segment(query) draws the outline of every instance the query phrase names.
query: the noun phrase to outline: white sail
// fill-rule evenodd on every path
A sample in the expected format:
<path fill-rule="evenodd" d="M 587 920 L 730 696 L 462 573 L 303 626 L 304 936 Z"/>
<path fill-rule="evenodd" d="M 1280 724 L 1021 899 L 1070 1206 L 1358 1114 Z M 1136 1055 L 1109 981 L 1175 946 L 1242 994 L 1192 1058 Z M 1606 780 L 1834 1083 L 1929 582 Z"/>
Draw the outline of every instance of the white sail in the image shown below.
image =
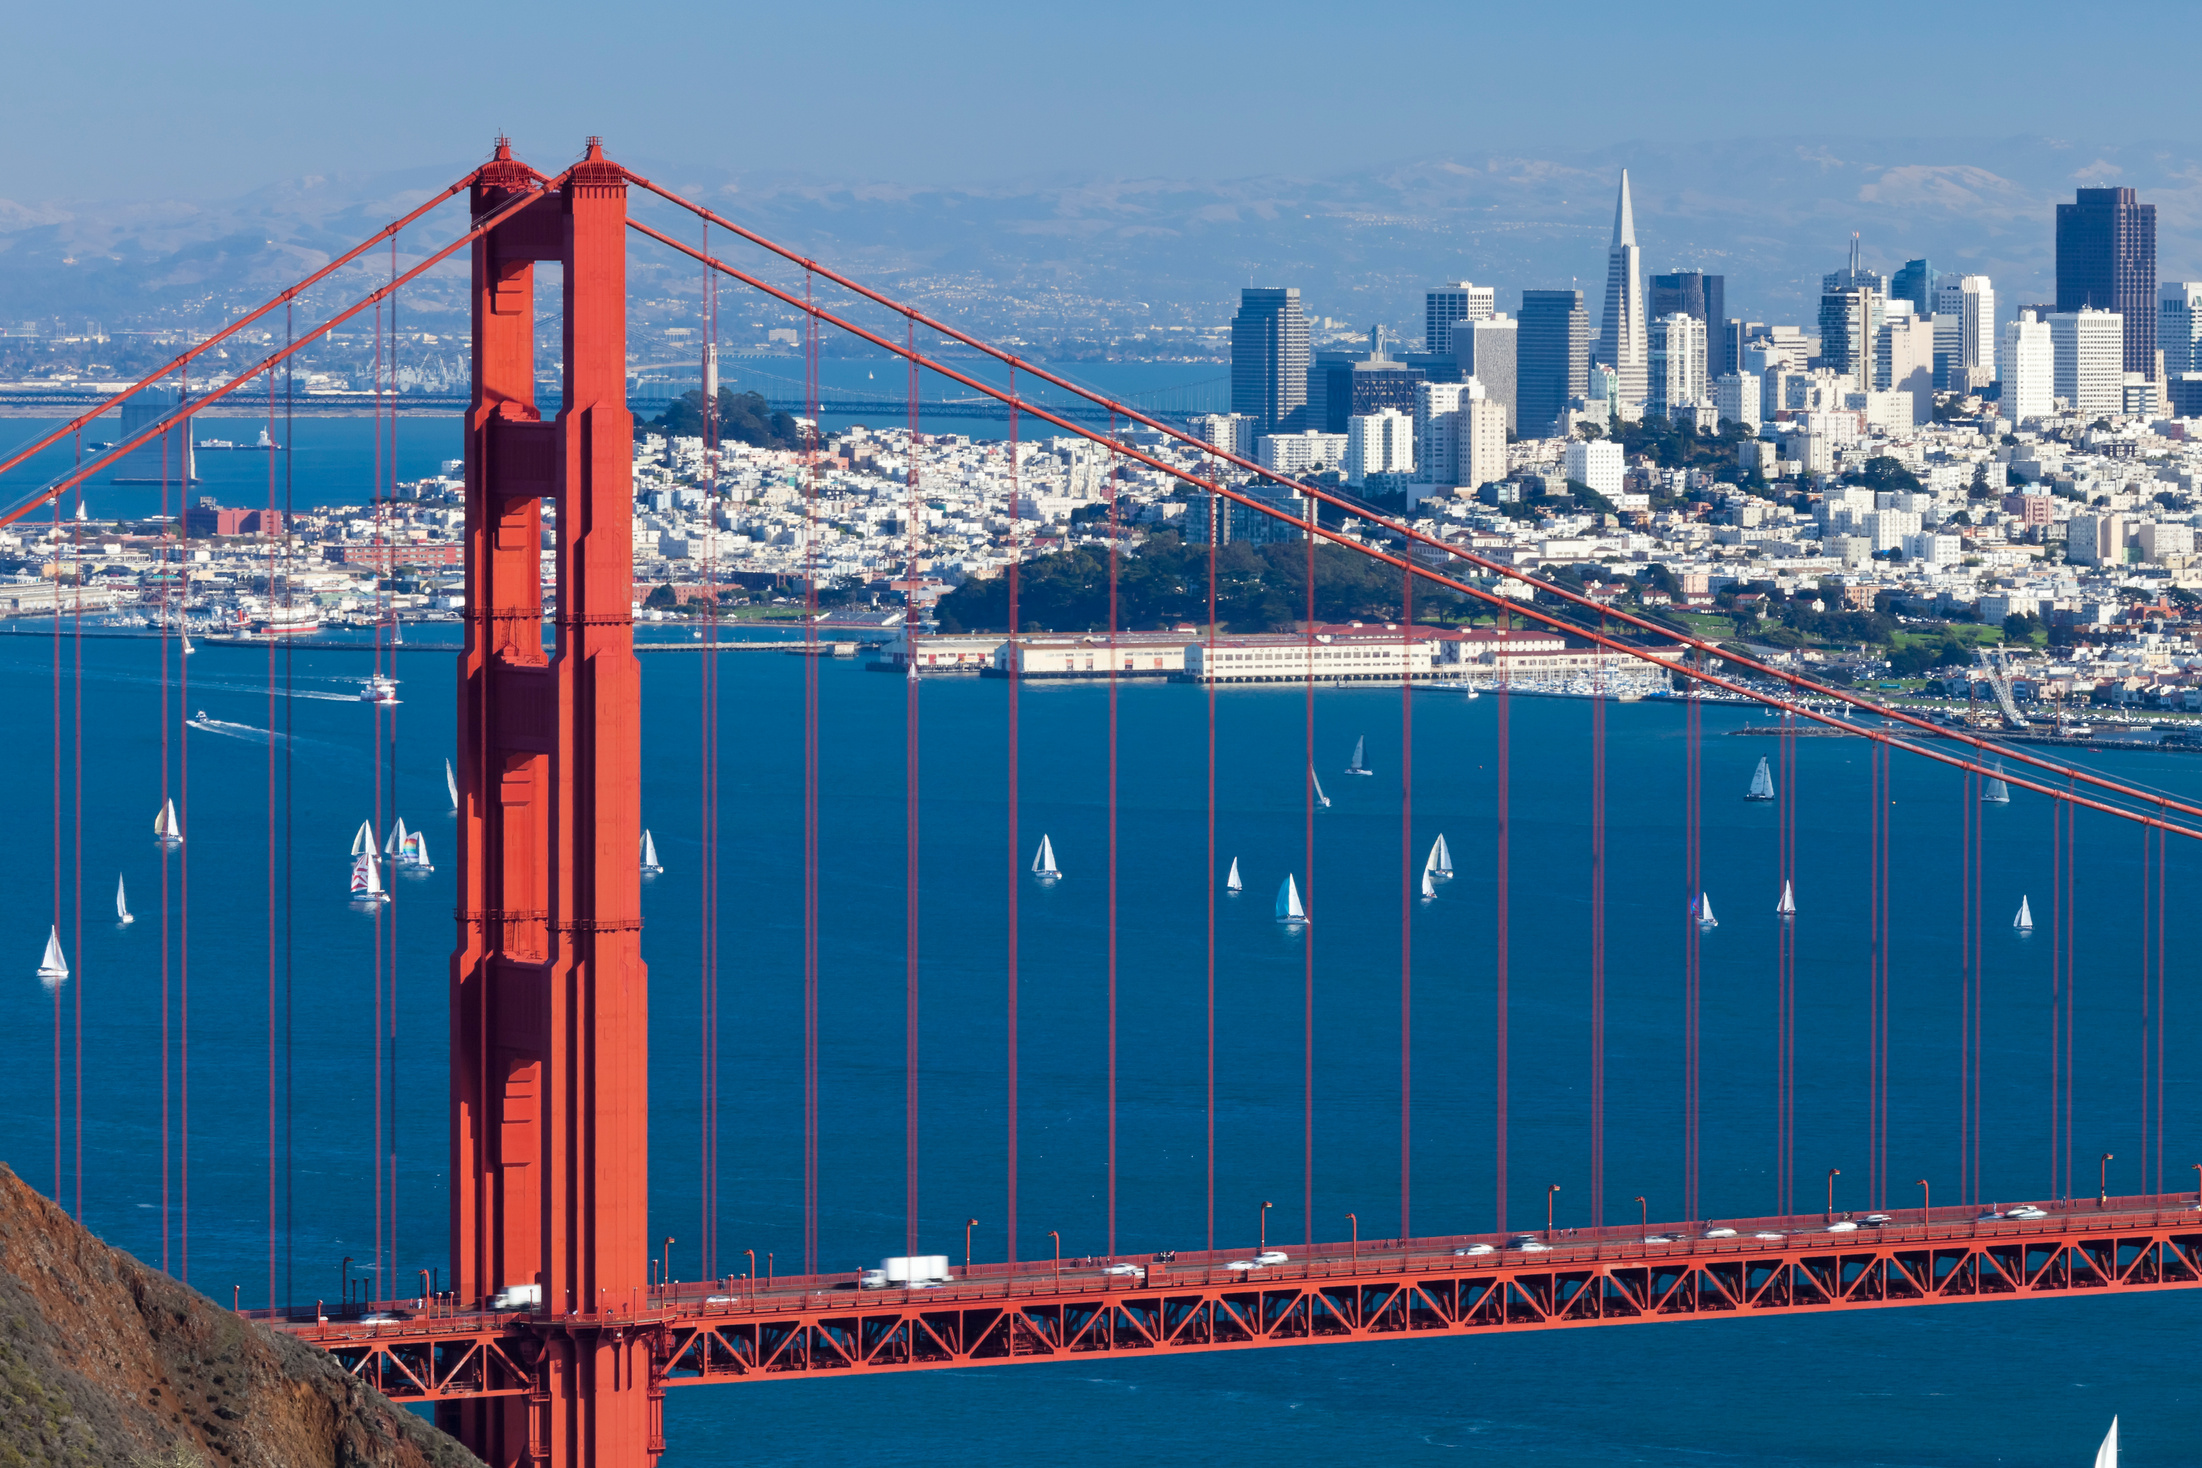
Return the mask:
<path fill-rule="evenodd" d="M 1235 856 L 1232 861 L 1225 885 L 1228 891 L 1235 894 L 1244 890 L 1237 861 Z"/>
<path fill-rule="evenodd" d="M 1351 761 L 1345 773 L 1356 775 L 1371 775 L 1374 773 L 1366 765 L 1364 760 L 1365 750 L 1365 736 L 1359 736 L 1357 740 Z"/>
<path fill-rule="evenodd" d="M 422 872 L 432 871 L 433 867 L 426 847 L 424 834 L 418 831 L 414 831 L 407 834 L 404 856 L 409 865 Z"/>
<path fill-rule="evenodd" d="M 161 810 L 157 815 L 154 830 L 157 838 L 165 842 L 181 843 L 183 836 L 174 801 L 171 797 L 165 801 Z"/>
<path fill-rule="evenodd" d="M 1044 832 L 1034 856 L 1031 871 L 1045 881 L 1052 880 L 1060 876 L 1050 837 Z"/>
<path fill-rule="evenodd" d="M 647 827 L 642 835 L 641 850 L 641 870 L 647 874 L 656 874 L 662 872 L 662 867 L 652 833 Z"/>
<path fill-rule="evenodd" d="M 1450 857 L 1449 848 L 1444 836 L 1441 832 L 1436 838 L 1426 860 L 1424 872 L 1443 878 L 1450 878 L 1453 874 L 1453 868 Z"/>
<path fill-rule="evenodd" d="M 186 633 L 181 638 L 181 651 L 183 655 L 193 655 L 196 650 Z"/>
<path fill-rule="evenodd" d="M 451 810 L 455 813 L 459 808 L 459 803 L 454 770 L 451 762 L 448 757 L 445 762 L 446 766 L 446 778 Z"/>
<path fill-rule="evenodd" d="M 2118 1423 L 2115 1415 L 2106 1436 L 2099 1447 L 2094 1460 L 2094 1468 L 2118 1468 Z"/>
<path fill-rule="evenodd" d="M 1767 801 L 1775 798 L 1775 788 L 1768 759 L 1763 756 L 1759 761 L 1753 776 L 1746 798 L 1755 801 Z"/>
<path fill-rule="evenodd" d="M 355 857 L 374 850 L 376 845 L 371 822 L 363 820 L 355 835 L 349 854 Z"/>
<path fill-rule="evenodd" d="M 118 921 L 126 925 L 135 921 L 127 906 L 124 878 L 119 873 L 116 897 L 116 906 Z"/>
<path fill-rule="evenodd" d="M 2014 920 L 2013 926 L 2017 931 L 2031 931 L 2034 925 L 2030 910 L 2028 898 L 2022 894 L 2022 901 Z"/>
<path fill-rule="evenodd" d="M 1777 915 L 1790 916 L 1795 915 L 1796 909 L 1793 891 L 1793 884 L 1786 880 L 1776 909 Z"/>
<path fill-rule="evenodd" d="M 1317 808 L 1327 808 L 1332 804 L 1320 785 L 1319 778 L 1311 766 L 1309 772 Z"/>
<path fill-rule="evenodd" d="M 378 857 L 371 849 L 354 857 L 350 881 L 350 893 L 355 900 L 372 902 L 386 900 L 380 877 Z"/>
<path fill-rule="evenodd" d="M 1303 923 L 1308 921 L 1293 874 L 1288 873 L 1285 883 L 1280 887 L 1275 906 L 1275 915 L 1278 921 L 1289 923 Z"/>
<path fill-rule="evenodd" d="M 2001 777 L 2001 767 L 1999 762 L 1993 767 L 1996 772 L 1985 781 L 1981 798 L 1984 803 L 2008 804 L 2010 800 L 2008 785 Z"/>
<path fill-rule="evenodd" d="M 1436 888 L 1431 869 L 1426 867 L 1421 876 L 1421 895 L 1426 900 L 1434 898 L 1436 894 Z"/>
<path fill-rule="evenodd" d="M 1694 909 L 1696 920 L 1701 927 L 1709 929 L 1719 925 L 1711 907 L 1708 894 L 1701 892 Z"/>
<path fill-rule="evenodd" d="M 384 845 L 384 854 L 395 857 L 402 857 L 407 831 L 401 816 L 396 821 Z"/>
<path fill-rule="evenodd" d="M 58 938 L 58 927 L 50 928 L 49 937 L 38 972 L 39 979 L 48 984 L 57 984 L 66 979 L 69 971 Z"/>

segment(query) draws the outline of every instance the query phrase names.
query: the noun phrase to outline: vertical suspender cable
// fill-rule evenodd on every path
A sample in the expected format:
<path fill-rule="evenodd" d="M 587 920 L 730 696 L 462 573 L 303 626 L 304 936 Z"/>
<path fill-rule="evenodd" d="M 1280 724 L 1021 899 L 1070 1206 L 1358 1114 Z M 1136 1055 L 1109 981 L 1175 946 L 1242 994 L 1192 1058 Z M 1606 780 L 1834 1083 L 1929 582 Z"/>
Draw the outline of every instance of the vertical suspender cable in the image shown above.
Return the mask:
<path fill-rule="evenodd" d="M 1119 668 L 1123 660 L 1119 640 L 1120 610 L 1120 577 L 1118 479 L 1121 461 L 1116 449 L 1116 415 L 1112 412 L 1110 422 L 1111 443 L 1108 482 L 1108 571 L 1109 641 L 1107 787 L 1108 832 L 1107 921 L 1107 1111 L 1106 1252 L 1112 1256 L 1116 1253 L 1117 1197 L 1118 986 L 1119 780 Z"/>
<path fill-rule="evenodd" d="M 1976 822 L 1972 808 L 1978 805 L 1976 776 L 1968 770 L 1960 780 L 1961 851 L 1960 856 L 1960 1026 L 1959 1067 L 1959 1202 L 1972 1202 L 1970 1189 L 1971 1111 L 1971 1021 L 1974 933 L 1971 898 L 1976 857 L 1974 841 Z"/>
<path fill-rule="evenodd" d="M 2076 931 L 2077 805 L 2068 801 L 2065 828 L 2063 923 L 2059 936 L 2063 950 L 2065 982 L 2063 1162 L 2068 1200 L 2073 1194 L 2073 1119 L 2076 1088 Z"/>
<path fill-rule="evenodd" d="M 1777 937 L 1777 1005 L 1775 1042 L 1777 1061 L 1775 1211 L 1784 1217 L 1794 1212 L 1795 998 L 1796 914 L 1790 913 L 1779 918 Z M 1794 716 L 1784 711 L 1779 742 L 1777 864 L 1783 892 L 1794 895 L 1795 875 L 1796 786 L 1799 778 Z"/>
<path fill-rule="evenodd" d="M 161 1269 L 171 1271 L 172 1218 L 170 1188 L 172 1173 L 170 1102 L 172 1093 L 170 1016 L 172 885 L 169 851 L 162 851 L 160 1003 L 161 1083 Z M 170 772 L 171 642 L 174 578 L 183 571 L 171 531 L 164 529 L 162 545 L 163 581 L 161 597 L 162 626 L 159 644 L 161 693 L 159 702 L 162 809 L 171 797 Z M 168 511 L 169 463 L 174 432 L 162 434 L 161 512 L 165 522 Z"/>
<path fill-rule="evenodd" d="M 1304 857 L 1307 869 L 1305 911 L 1310 921 L 1302 929 L 1303 977 L 1303 1245 L 1312 1248 L 1314 1095 L 1313 1074 L 1314 1032 L 1313 919 L 1316 914 L 1314 856 L 1314 738 L 1313 695 L 1316 648 L 1316 585 L 1315 531 L 1321 510 L 1315 498 L 1308 494 L 1305 542 L 1306 610 L 1304 704 L 1304 729 L 1306 776 L 1304 808 Z"/>
<path fill-rule="evenodd" d="M 1021 469 L 1018 414 L 1013 400 L 1009 420 L 1009 479 L 1010 553 L 1007 575 L 1006 632 L 1008 636 L 1005 775 L 1006 893 L 1005 958 L 1006 1103 L 1005 1258 L 1013 1263 L 1018 1256 L 1019 947 L 1020 942 L 1021 850 L 1019 800 L 1021 647 L 1017 639 L 1021 627 L 1019 603 L 1021 550 Z M 1015 400 L 1015 366 L 1009 372 L 1010 396 Z"/>
<path fill-rule="evenodd" d="M 1501 609 L 1498 619 L 1497 685 L 1495 691 L 1495 799 L 1494 924 L 1494 1120 L 1494 1230 L 1505 1231 L 1508 1213 L 1510 1065 L 1510 962 L 1509 943 L 1511 811 L 1510 770 L 1510 614 Z"/>
<path fill-rule="evenodd" d="M 1702 775 L 1702 705 L 1696 685 L 1686 688 L 1685 723 L 1685 807 L 1684 836 L 1689 905 L 1686 915 L 1684 981 L 1683 1207 L 1685 1220 L 1698 1219 L 1699 1135 L 1701 1054 L 1700 1050 L 1701 910 L 1704 890 L 1701 851 Z"/>
<path fill-rule="evenodd" d="M 278 1154 L 277 990 L 278 974 L 278 746 L 286 742 L 278 733 L 275 638 L 267 642 L 264 671 L 267 726 L 271 732 L 266 748 L 264 802 L 265 878 L 265 944 L 266 960 L 264 1038 L 266 1077 L 266 1303 L 272 1310 L 279 1301 L 277 1276 L 279 1231 Z M 277 520 L 276 453 L 271 449 L 268 454 L 267 518 L 262 531 L 267 544 L 267 598 L 273 601 L 277 574 L 277 527 L 284 523 Z M 268 373 L 268 439 L 275 442 L 275 373 Z"/>
<path fill-rule="evenodd" d="M 1600 675 L 1590 700 L 1591 739 L 1590 802 L 1590 937 L 1590 1202 L 1592 1226 L 1602 1226 L 1604 1194 L 1606 856 L 1607 835 L 1606 802 L 1607 709 L 1610 694 L 1605 673 Z"/>
<path fill-rule="evenodd" d="M 74 840 L 74 911 L 71 950 L 77 957 L 76 983 L 72 987 L 73 1076 L 71 1092 L 74 1115 L 72 1176 L 75 1220 L 83 1222 L 83 1086 L 82 1003 L 88 968 L 83 942 L 83 684 L 82 661 L 83 629 L 83 578 L 80 570 L 77 582 L 76 606 L 72 632 L 72 760 Z M 83 512 L 83 490 L 80 483 L 75 492 L 77 511 Z M 76 435 L 78 463 L 81 467 L 82 431 Z"/>
<path fill-rule="evenodd" d="M 918 593 L 920 573 L 920 408 L 921 378 L 914 351 L 914 316 L 905 319 L 911 356 L 908 371 L 909 441 L 908 586 L 905 623 L 910 658 L 905 687 L 906 767 L 905 771 L 906 907 L 905 961 L 906 1253 L 914 1257 L 918 1250 L 919 1210 L 919 949 L 919 835 L 921 766 L 919 752 Z"/>
<path fill-rule="evenodd" d="M 1211 1252 L 1215 1246 L 1215 1041 L 1217 852 L 1216 841 L 1216 724 L 1217 548 L 1224 531 L 1225 502 L 1212 493 L 1208 498 L 1206 655 L 1203 662 L 1206 723 L 1206 809 L 1207 867 L 1205 1035 L 1205 1248 Z"/>
<path fill-rule="evenodd" d="M 1412 1089 L 1411 1038 L 1412 1000 L 1412 904 L 1414 900 L 1412 809 L 1412 670 L 1407 659 L 1413 643 L 1412 571 L 1402 574 L 1401 650 L 1400 855 L 1400 1035 L 1399 1238 L 1411 1238 L 1411 1111 Z"/>
<path fill-rule="evenodd" d="M 296 1299 L 295 1270 L 294 1068 L 295 1064 L 295 863 L 294 650 L 288 637 L 283 640 L 283 701 L 284 707 L 282 889 L 283 915 L 283 1075 L 283 1300 L 287 1303 Z M 292 605 L 296 560 L 293 440 L 295 436 L 295 372 L 289 348 L 294 338 L 293 305 L 286 303 L 286 356 L 284 362 L 283 493 L 283 605 L 287 623 Z"/>
<path fill-rule="evenodd" d="M 50 848 L 51 928 L 57 933 L 61 913 L 61 881 L 64 862 L 61 835 L 62 716 L 61 681 L 61 606 L 63 533 L 61 499 L 53 501 L 53 525 L 49 564 L 51 575 L 52 618 L 49 642 L 51 749 L 50 782 L 51 793 Z M 49 983 L 51 1019 L 52 1163 L 53 1195 L 58 1205 L 63 1197 L 62 1150 L 62 1075 L 61 1052 L 62 1019 L 61 998 L 64 979 Z M 73 950 L 81 970 L 81 948 Z"/>
<path fill-rule="evenodd" d="M 2062 1166 L 2061 1125 L 2064 1074 L 2062 1042 L 2065 975 L 2063 970 L 2061 934 L 2065 923 L 2063 908 L 2063 878 L 2065 802 L 2052 798 L 2051 813 L 2050 1030 L 2049 1140 L 2050 1195 L 2058 1200 L 2066 1197 L 2066 1177 Z"/>
<path fill-rule="evenodd" d="M 816 645 L 817 515 L 818 479 L 814 472 L 806 489 L 805 637 L 806 645 L 804 695 L 804 890 L 803 1088 L 804 1092 L 804 1256 L 806 1273 L 817 1272 L 820 1107 L 818 1061 L 819 977 L 819 805 L 820 779 L 819 714 L 819 659 Z M 805 312 L 805 397 L 814 436 L 820 419 L 818 375 L 820 323 L 815 315 Z M 809 303 L 814 279 L 805 271 L 805 301 Z"/>

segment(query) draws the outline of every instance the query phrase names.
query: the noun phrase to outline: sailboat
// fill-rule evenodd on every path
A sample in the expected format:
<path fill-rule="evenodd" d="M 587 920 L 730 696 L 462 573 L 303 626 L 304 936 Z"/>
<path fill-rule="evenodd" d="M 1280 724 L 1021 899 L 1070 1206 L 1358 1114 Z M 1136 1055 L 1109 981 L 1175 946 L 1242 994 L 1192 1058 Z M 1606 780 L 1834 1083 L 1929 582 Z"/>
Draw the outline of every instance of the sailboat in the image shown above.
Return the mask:
<path fill-rule="evenodd" d="M 652 876 L 661 874 L 663 870 L 651 831 L 646 828 L 642 836 L 640 858 L 640 869 L 642 874 Z"/>
<path fill-rule="evenodd" d="M 2099 1447 L 2094 1460 L 2094 1468 L 2118 1468 L 2118 1423 L 2115 1415 L 2106 1436 Z"/>
<path fill-rule="evenodd" d="M 383 847 L 384 854 L 393 858 L 393 862 L 402 861 L 407 832 L 403 819 L 398 817 Z"/>
<path fill-rule="evenodd" d="M 1768 759 L 1763 756 L 1758 763 L 1745 798 L 1752 801 L 1772 801 L 1775 797 L 1775 788 Z"/>
<path fill-rule="evenodd" d="M 69 971 L 59 942 L 57 926 L 49 930 L 49 937 L 38 972 L 39 979 L 49 986 L 57 985 L 67 979 Z"/>
<path fill-rule="evenodd" d="M 383 889 L 376 853 L 370 849 L 359 854 L 354 858 L 350 881 L 350 895 L 354 902 L 369 904 L 388 902 L 389 894 Z"/>
<path fill-rule="evenodd" d="M 1701 929 L 1711 930 L 1719 925 L 1711 907 L 1708 894 L 1701 892 L 1692 909 L 1694 917 Z"/>
<path fill-rule="evenodd" d="M 174 801 L 171 797 L 164 801 L 163 807 L 157 815 L 154 830 L 157 839 L 165 845 L 182 845 L 183 836 Z"/>
<path fill-rule="evenodd" d="M 186 656 L 194 654 L 196 650 L 189 638 L 187 633 L 181 635 L 181 653 Z"/>
<path fill-rule="evenodd" d="M 1365 743 L 1365 736 L 1359 736 L 1357 740 L 1351 761 L 1345 772 L 1350 775 L 1371 776 L 1374 772 L 1364 763 Z"/>
<path fill-rule="evenodd" d="M 2022 895 L 2021 905 L 2014 919 L 2013 926 L 2015 930 L 2022 932 L 2031 932 L 2034 926 L 2030 910 L 2030 905 L 2027 897 Z"/>
<path fill-rule="evenodd" d="M 1450 879 L 1454 874 L 1448 845 L 1444 836 L 1441 832 L 1436 838 L 1426 860 L 1425 876 L 1438 879 Z"/>
<path fill-rule="evenodd" d="M 363 820 L 355 835 L 349 854 L 355 857 L 374 850 L 376 845 L 371 822 Z"/>
<path fill-rule="evenodd" d="M 2007 782 L 2001 777 L 2001 767 L 1999 762 L 1993 767 L 1997 773 L 1988 777 L 1984 784 L 1981 799 L 1983 803 L 2009 804 L 2010 798 Z"/>
<path fill-rule="evenodd" d="M 1786 917 L 1794 916 L 1797 910 L 1794 898 L 1792 882 L 1785 880 L 1783 889 L 1776 908 L 1776 914 Z"/>
<path fill-rule="evenodd" d="M 1421 896 L 1424 901 L 1431 901 L 1436 895 L 1437 890 L 1433 877 L 1432 870 L 1426 866 L 1421 875 Z"/>
<path fill-rule="evenodd" d="M 1243 891 L 1243 886 L 1236 857 L 1233 857 L 1225 885 L 1226 891 L 1234 895 Z"/>
<path fill-rule="evenodd" d="M 1030 868 L 1042 885 L 1051 885 L 1060 879 L 1061 874 L 1057 866 L 1050 837 L 1044 832 Z"/>
<path fill-rule="evenodd" d="M 449 796 L 451 812 L 455 815 L 459 808 L 459 803 L 454 771 L 451 760 L 447 757 L 446 762 L 446 773 L 447 791 Z"/>
<path fill-rule="evenodd" d="M 1309 772 L 1313 787 L 1316 809 L 1326 809 L 1330 807 L 1331 801 L 1323 791 L 1319 779 L 1311 765 Z"/>
<path fill-rule="evenodd" d="M 119 924 L 126 925 L 134 923 L 134 917 L 127 908 L 124 879 L 119 873 L 116 897 L 116 907 Z"/>
<path fill-rule="evenodd" d="M 1291 925 L 1305 925 L 1309 920 L 1303 907 L 1293 874 L 1288 873 L 1285 883 L 1280 888 L 1276 899 L 1275 914 L 1277 921 Z"/>
<path fill-rule="evenodd" d="M 417 830 L 406 833 L 397 858 L 398 862 L 411 871 L 418 873 L 428 873 L 434 870 L 426 848 L 424 835 Z"/>

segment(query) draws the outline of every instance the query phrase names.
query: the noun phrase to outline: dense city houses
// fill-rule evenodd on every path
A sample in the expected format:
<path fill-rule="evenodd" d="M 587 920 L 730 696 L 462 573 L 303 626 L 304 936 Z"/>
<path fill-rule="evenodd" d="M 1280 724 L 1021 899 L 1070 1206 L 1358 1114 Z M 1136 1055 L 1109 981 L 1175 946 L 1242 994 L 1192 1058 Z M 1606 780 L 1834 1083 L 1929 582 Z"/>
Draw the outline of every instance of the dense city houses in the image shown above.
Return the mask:
<path fill-rule="evenodd" d="M 2085 189 L 2055 211 L 2055 300 L 1999 303 L 1995 281 L 1910 259 L 1884 275 L 1854 235 L 1823 277 L 1816 319 L 1784 325 L 1733 315 L 1722 275 L 1646 268 L 1626 173 L 1619 179 L 1604 292 L 1449 282 L 1428 289 L 1419 340 L 1374 327 L 1363 340 L 1315 344 L 1299 289 L 1247 286 L 1229 326 L 1230 410 L 1182 419 L 1183 438 L 1141 425 L 1105 443 L 1067 436 L 1010 441 L 789 420 L 742 443 L 721 430 L 750 411 L 726 393 L 637 430 L 633 551 L 648 618 L 805 604 L 894 643 L 880 666 L 1065 676 L 1518 678 L 1564 682 L 1620 676 L 1610 661 L 1547 631 L 1476 629 L 1478 606 L 1435 599 L 1407 631 L 1375 608 L 1317 606 L 1318 629 L 1288 596 L 1232 604 L 1226 658 L 1206 642 L 1200 596 L 1109 624 L 1106 611 L 1028 602 L 1015 645 L 991 582 L 1052 556 L 1112 556 L 1117 566 L 1213 543 L 1239 575 L 1283 577 L 1294 559 L 1269 550 L 1307 538 L 1310 484 L 1365 512 L 1320 511 L 1324 528 L 1371 542 L 1392 539 L 1379 514 L 1475 554 L 1448 573 L 1520 603 L 1550 584 L 1774 660 L 1893 690 L 2174 710 L 2202 709 L 2195 484 L 2202 463 L 2202 282 L 2157 282 L 2155 209 L 2124 188 Z M 252 635 L 330 620 L 459 615 L 463 513 L 459 464 L 378 504 L 293 517 L 198 503 L 176 522 L 21 525 L 0 539 L 0 612 L 35 613 L 54 604 L 130 608 L 179 594 L 210 629 Z M 139 450 L 113 478 L 170 476 L 211 444 L 177 435 Z M 897 634 L 913 603 L 926 617 L 915 645 Z M 1224 482 L 1252 505 L 1207 494 L 1194 479 Z M 1363 656 L 1379 635 L 1404 651 Z"/>

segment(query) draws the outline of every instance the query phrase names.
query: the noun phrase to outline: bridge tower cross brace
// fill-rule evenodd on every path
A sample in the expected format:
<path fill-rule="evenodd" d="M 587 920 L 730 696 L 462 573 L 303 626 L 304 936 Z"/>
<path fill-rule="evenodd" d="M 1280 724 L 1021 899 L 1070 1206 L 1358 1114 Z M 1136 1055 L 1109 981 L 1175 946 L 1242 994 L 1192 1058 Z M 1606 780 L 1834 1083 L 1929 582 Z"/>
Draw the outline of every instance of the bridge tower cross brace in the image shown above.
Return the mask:
<path fill-rule="evenodd" d="M 595 141 L 566 180 L 474 243 L 472 261 L 473 386 L 466 426 L 466 640 L 458 671 L 459 928 L 450 974 L 452 1266 L 457 1297 L 468 1304 L 517 1287 L 538 1286 L 541 1354 L 532 1394 L 443 1405 L 438 1420 L 494 1468 L 646 1468 L 662 1438 L 650 1389 L 653 1331 L 625 1318 L 648 1301 L 647 973 L 639 948 L 639 674 L 632 641 L 632 417 L 625 399 L 626 176 Z M 535 402 L 536 263 L 562 266 L 564 401 L 548 422 Z M 471 193 L 475 218 L 541 181 L 502 141 Z M 556 549 L 555 637 L 546 647 L 539 562 L 547 507 Z"/>

